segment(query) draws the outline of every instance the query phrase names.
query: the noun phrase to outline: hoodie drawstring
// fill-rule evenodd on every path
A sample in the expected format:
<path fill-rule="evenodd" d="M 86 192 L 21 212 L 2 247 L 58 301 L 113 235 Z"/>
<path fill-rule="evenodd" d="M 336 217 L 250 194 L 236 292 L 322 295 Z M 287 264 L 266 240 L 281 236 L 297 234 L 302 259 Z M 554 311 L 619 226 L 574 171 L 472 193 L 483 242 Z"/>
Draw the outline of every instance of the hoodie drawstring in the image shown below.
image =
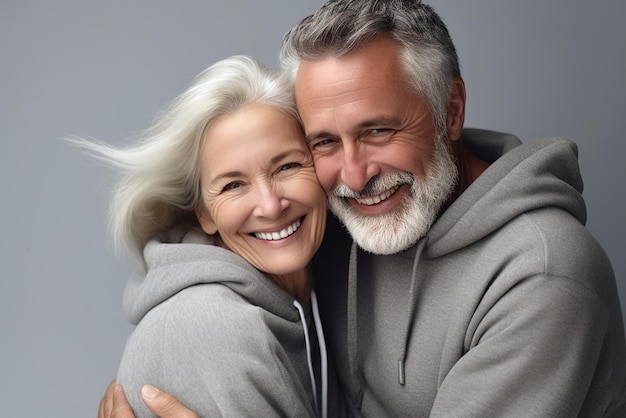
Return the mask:
<path fill-rule="evenodd" d="M 328 406 L 328 368 L 327 351 L 325 339 L 320 318 L 319 309 L 316 295 L 314 291 L 312 291 L 311 296 L 314 320 L 320 348 L 321 366 L 322 401 L 322 417 L 326 418 L 327 414 Z"/>
<path fill-rule="evenodd" d="M 363 394 L 361 378 L 358 369 L 357 307 L 358 303 L 357 296 L 357 272 L 358 266 L 357 262 L 358 246 L 353 242 L 350 255 L 348 278 L 347 334 L 349 367 L 354 387 L 359 389 L 353 394 L 356 407 L 360 408 Z M 404 332 L 398 363 L 398 381 L 400 385 L 405 385 L 405 362 L 413 323 L 417 306 L 418 294 L 418 288 L 417 271 L 421 255 L 428 242 L 427 236 L 418 241 L 413 263 L 406 320 L 406 328 Z"/>
<path fill-rule="evenodd" d="M 417 269 L 420 257 L 428 241 L 428 237 L 424 237 L 418 242 L 415 255 L 414 260 L 409 291 L 409 303 L 407 315 L 406 328 L 404 334 L 403 342 L 398 362 L 398 377 L 400 386 L 405 384 L 405 363 L 410 336 L 415 315 L 415 311 L 417 306 L 418 291 L 417 278 Z"/>
<path fill-rule="evenodd" d="M 311 293 L 311 301 L 314 321 L 319 344 L 321 367 L 321 377 L 322 393 L 321 397 L 322 405 L 321 415 L 318 410 L 318 417 L 327 418 L 327 398 L 328 394 L 327 355 L 326 345 L 319 314 L 319 310 L 316 296 L 314 290 Z M 318 399 L 317 388 L 312 359 L 312 349 L 309 336 L 306 318 L 302 305 L 295 299 L 293 303 L 300 315 L 304 329 L 308 368 L 313 392 L 314 399 L 316 400 L 315 405 L 316 411 L 318 408 Z"/>

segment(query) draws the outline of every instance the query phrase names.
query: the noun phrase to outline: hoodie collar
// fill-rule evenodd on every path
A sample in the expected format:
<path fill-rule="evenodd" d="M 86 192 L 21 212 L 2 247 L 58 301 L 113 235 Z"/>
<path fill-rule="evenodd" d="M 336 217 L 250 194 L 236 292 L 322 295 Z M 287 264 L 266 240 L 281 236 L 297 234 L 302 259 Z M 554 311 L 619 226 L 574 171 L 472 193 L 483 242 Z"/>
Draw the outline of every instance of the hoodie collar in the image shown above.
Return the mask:
<path fill-rule="evenodd" d="M 547 138 L 522 144 L 514 136 L 487 131 L 469 130 L 464 132 L 463 141 L 483 159 L 488 161 L 496 157 L 498 152 L 508 151 L 494 162 L 453 202 L 433 225 L 428 234 L 430 238 L 427 253 L 429 257 L 438 257 L 465 247 L 492 233 L 520 214 L 544 207 L 551 206 L 559 207 L 570 213 L 584 224 L 586 220 L 586 210 L 582 195 L 583 185 L 578 166 L 576 144 L 563 138 Z"/>

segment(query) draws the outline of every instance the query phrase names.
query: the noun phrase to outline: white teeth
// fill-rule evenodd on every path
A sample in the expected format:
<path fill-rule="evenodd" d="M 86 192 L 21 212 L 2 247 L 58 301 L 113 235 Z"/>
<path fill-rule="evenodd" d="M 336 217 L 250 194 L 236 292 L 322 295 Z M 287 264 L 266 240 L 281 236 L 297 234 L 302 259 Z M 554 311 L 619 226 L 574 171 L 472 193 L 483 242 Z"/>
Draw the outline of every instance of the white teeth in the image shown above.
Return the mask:
<path fill-rule="evenodd" d="M 376 196 L 372 196 L 363 198 L 356 198 L 356 200 L 359 204 L 368 205 L 374 205 L 381 202 L 385 200 L 393 194 L 398 190 L 400 186 L 395 186 L 395 187 L 380 194 Z"/>
<path fill-rule="evenodd" d="M 275 240 L 279 240 L 287 237 L 293 234 L 301 226 L 301 221 L 297 219 L 297 221 L 290 225 L 286 228 L 280 231 L 276 232 L 264 232 L 254 233 L 254 236 L 259 239 L 271 241 Z"/>

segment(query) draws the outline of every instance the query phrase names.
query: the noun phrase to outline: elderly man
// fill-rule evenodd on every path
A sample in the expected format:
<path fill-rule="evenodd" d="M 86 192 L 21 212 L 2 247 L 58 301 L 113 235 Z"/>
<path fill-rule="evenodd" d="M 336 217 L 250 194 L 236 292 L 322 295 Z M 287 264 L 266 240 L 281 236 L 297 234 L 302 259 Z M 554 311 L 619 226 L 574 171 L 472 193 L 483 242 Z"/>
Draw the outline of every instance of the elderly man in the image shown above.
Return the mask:
<path fill-rule="evenodd" d="M 605 253 L 584 226 L 586 214 L 574 143 L 557 137 L 524 144 L 511 135 L 464 128 L 465 90 L 454 46 L 443 22 L 429 6 L 410 0 L 332 0 L 286 34 L 281 56 L 283 67 L 293 76 L 298 106 L 319 180 L 329 196 L 329 206 L 340 222 L 331 219 L 314 269 L 324 324 L 348 416 L 626 416 L 626 351 L 623 325 L 613 273 Z M 158 392 L 148 403 L 162 416 L 181 416 L 183 408 L 166 394 Z M 127 407 L 118 388 L 111 386 L 101 405 L 101 414 L 125 413 Z"/>

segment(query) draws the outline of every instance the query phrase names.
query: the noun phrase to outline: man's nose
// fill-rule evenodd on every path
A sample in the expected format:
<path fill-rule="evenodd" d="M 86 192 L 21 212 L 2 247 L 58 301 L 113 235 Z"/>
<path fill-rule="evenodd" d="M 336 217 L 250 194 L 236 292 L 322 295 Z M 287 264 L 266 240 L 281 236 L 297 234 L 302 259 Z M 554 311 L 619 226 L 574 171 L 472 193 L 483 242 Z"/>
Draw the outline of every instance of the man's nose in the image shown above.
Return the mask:
<path fill-rule="evenodd" d="M 344 147 L 344 152 L 341 173 L 341 181 L 351 189 L 355 191 L 360 191 L 365 187 L 372 177 L 373 177 L 377 174 L 375 165 L 369 160 L 365 146 L 356 144 L 348 147 Z"/>

